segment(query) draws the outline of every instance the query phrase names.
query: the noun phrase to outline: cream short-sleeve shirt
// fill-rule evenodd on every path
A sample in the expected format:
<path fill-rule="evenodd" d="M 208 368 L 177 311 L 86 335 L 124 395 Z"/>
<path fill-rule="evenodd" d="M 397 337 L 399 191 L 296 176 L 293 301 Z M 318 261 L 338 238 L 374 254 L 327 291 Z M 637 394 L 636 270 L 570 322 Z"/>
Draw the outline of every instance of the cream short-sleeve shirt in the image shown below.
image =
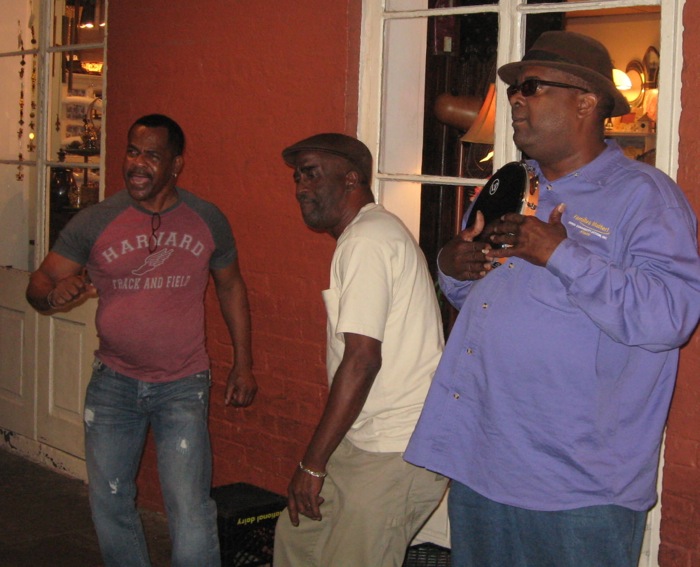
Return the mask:
<path fill-rule="evenodd" d="M 339 237 L 331 265 L 330 288 L 322 292 L 328 316 L 327 341 L 327 367 L 331 384 L 344 352 L 344 332 L 368 336 L 382 342 L 382 364 L 362 411 L 346 436 L 359 449 L 375 452 L 403 452 L 413 431 L 444 346 L 441 319 L 434 286 L 423 253 L 403 223 L 381 205 L 369 204 L 363 208 Z"/>

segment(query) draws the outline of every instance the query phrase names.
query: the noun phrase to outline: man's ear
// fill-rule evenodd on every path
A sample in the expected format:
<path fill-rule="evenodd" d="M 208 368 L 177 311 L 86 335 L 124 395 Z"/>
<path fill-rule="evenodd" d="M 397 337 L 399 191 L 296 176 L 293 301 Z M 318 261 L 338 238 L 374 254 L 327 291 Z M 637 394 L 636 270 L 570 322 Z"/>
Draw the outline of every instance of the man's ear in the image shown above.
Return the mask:
<path fill-rule="evenodd" d="M 600 100 L 600 97 L 594 93 L 582 93 L 579 97 L 578 101 L 578 105 L 577 109 L 580 116 L 584 116 L 589 115 L 595 112 L 598 104 Z"/>
<path fill-rule="evenodd" d="M 352 170 L 347 172 L 345 176 L 345 191 L 351 191 L 360 185 L 360 180 L 359 175 L 357 171 Z"/>
<path fill-rule="evenodd" d="M 174 158 L 173 163 L 173 173 L 174 177 L 176 177 L 181 173 L 184 166 L 184 157 L 181 155 L 179 155 Z"/>

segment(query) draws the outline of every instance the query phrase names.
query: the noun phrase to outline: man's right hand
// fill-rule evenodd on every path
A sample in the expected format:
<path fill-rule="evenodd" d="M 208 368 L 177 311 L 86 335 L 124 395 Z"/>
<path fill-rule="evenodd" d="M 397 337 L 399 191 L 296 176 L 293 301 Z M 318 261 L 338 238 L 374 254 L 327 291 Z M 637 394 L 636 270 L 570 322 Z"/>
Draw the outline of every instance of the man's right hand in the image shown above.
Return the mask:
<path fill-rule="evenodd" d="M 484 229 L 484 216 L 479 210 L 473 227 L 463 230 L 443 247 L 439 254 L 438 261 L 438 267 L 445 275 L 461 281 L 470 280 L 477 280 L 483 278 L 492 268 L 491 262 L 487 260 L 485 255 L 491 248 L 490 244 L 473 241 Z"/>
<path fill-rule="evenodd" d="M 86 296 L 89 297 L 96 297 L 97 293 L 95 288 L 90 281 L 85 271 L 80 274 L 72 275 L 64 278 L 56 282 L 55 287 L 47 297 L 47 301 L 52 309 L 62 309 L 79 300 Z"/>
<path fill-rule="evenodd" d="M 288 512 L 292 523 L 295 527 L 299 525 L 299 513 L 310 518 L 310 519 L 320 521 L 322 517 L 320 510 L 320 506 L 324 501 L 320 494 L 325 479 L 312 476 L 298 469 L 295 472 L 288 488 Z"/>

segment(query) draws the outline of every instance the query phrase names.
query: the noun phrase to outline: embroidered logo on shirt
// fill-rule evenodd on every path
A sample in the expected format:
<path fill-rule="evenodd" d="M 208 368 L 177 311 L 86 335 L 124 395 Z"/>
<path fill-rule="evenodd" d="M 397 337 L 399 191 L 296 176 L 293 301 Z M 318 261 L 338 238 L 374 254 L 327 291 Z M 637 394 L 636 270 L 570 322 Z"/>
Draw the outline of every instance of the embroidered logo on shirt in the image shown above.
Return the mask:
<path fill-rule="evenodd" d="M 579 215 L 574 215 L 572 219 L 568 221 L 568 225 L 571 226 L 584 236 L 594 236 L 606 241 L 610 234 L 610 228 L 598 222 Z"/>

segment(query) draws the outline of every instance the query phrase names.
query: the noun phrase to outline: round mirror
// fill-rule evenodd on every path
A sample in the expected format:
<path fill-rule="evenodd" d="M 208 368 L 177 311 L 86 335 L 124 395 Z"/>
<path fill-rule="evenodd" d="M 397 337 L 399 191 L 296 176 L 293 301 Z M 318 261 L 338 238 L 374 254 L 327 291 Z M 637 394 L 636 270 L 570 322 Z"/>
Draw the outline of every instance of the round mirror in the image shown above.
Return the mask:
<path fill-rule="evenodd" d="M 645 93 L 646 85 L 645 69 L 643 63 L 638 60 L 633 60 L 628 63 L 625 71 L 631 81 L 632 85 L 630 89 L 626 91 L 622 91 L 632 108 L 639 107 L 643 102 Z"/>

